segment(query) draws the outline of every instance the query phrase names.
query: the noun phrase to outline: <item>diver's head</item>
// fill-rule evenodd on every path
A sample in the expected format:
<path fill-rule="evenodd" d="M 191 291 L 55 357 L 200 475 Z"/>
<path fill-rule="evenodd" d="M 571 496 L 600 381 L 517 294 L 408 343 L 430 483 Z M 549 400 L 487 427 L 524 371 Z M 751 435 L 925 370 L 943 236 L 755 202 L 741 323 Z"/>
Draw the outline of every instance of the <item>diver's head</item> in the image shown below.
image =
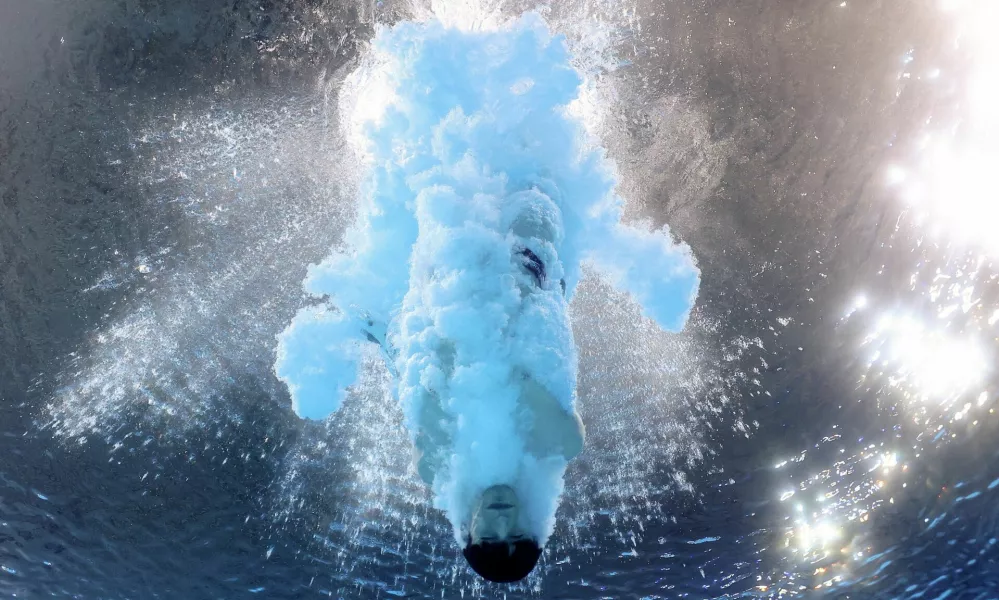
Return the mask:
<path fill-rule="evenodd" d="M 541 548 L 535 539 L 523 531 L 518 524 L 519 514 L 519 502 L 513 489 L 503 484 L 485 489 L 473 511 L 471 523 L 463 554 L 470 566 L 482 577 L 493 582 L 508 583 L 524 579 L 532 570 L 541 556 Z"/>

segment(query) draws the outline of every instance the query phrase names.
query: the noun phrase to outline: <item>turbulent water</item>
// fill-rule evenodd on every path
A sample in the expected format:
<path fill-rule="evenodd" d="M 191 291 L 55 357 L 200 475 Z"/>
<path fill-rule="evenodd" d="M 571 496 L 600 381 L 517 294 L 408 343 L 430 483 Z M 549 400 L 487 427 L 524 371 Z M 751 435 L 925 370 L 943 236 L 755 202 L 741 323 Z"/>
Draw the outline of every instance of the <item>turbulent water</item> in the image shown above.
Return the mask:
<path fill-rule="evenodd" d="M 402 597 L 708 598 L 810 596 L 854 598 L 999 598 L 999 464 L 994 443 L 999 290 L 994 229 L 997 199 L 989 180 L 999 126 L 993 107 L 999 84 L 993 26 L 999 10 L 990 0 L 765 3 L 740 1 L 614 2 L 171 2 L 36 1 L 0 3 L 0 594 L 17 598 Z M 587 428 L 587 448 L 568 468 L 555 527 L 538 570 L 513 587 L 485 584 L 466 568 L 446 519 L 412 470 L 409 437 L 383 365 L 365 362 L 359 385 L 332 419 L 313 423 L 296 418 L 287 389 L 273 372 L 276 337 L 308 299 L 300 289 L 307 270 L 339 245 L 355 217 L 366 170 L 355 154 L 358 118 L 377 105 L 378 82 L 366 81 L 379 30 L 408 20 L 463 31 L 493 31 L 532 9 L 561 37 L 581 84 L 571 112 L 614 161 L 625 222 L 666 226 L 691 247 L 703 281 L 686 329 L 665 333 L 596 270 L 584 272 L 568 311 L 579 356 L 577 407 Z"/>
<path fill-rule="evenodd" d="M 578 455 L 585 431 L 577 412 L 578 355 L 567 313 L 586 265 L 624 292 L 622 302 L 637 304 L 643 316 L 667 331 L 682 331 L 696 297 L 699 275 L 688 246 L 674 243 L 669 229 L 621 223 L 624 201 L 614 192 L 617 181 L 612 164 L 572 111 L 583 78 L 570 64 L 565 39 L 551 36 L 543 17 L 533 12 L 489 31 L 466 30 L 434 20 L 424 23 L 405 22 L 379 31 L 372 52 L 378 57 L 353 75 L 370 116 L 357 119 L 366 176 L 356 219 L 345 236 L 346 244 L 310 270 L 304 286 L 315 303 L 300 310 L 279 337 L 275 371 L 288 388 L 296 415 L 321 421 L 337 411 L 355 384 L 365 350 L 379 343 L 418 456 L 416 472 L 434 491 L 434 506 L 444 511 L 454 528 L 456 542 L 463 547 L 476 498 L 487 488 L 503 483 L 513 486 L 520 501 L 520 525 L 543 545 L 552 534 L 567 460 Z"/>

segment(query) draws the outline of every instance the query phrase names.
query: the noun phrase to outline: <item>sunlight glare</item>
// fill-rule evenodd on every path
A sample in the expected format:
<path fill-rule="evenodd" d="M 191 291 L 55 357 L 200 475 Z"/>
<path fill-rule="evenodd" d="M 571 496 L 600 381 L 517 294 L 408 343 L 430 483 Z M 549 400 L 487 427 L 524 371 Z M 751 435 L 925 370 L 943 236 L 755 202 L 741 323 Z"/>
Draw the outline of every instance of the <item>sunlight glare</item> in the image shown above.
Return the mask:
<path fill-rule="evenodd" d="M 982 346 L 973 340 L 954 336 L 942 331 L 930 330 L 924 323 L 913 317 L 888 314 L 882 318 L 865 342 L 876 347 L 877 351 L 871 365 L 872 369 L 875 363 L 886 372 L 892 386 L 904 389 L 908 396 L 924 400 L 933 399 L 941 401 L 952 399 L 983 381 L 989 370 L 990 363 Z"/>
<path fill-rule="evenodd" d="M 959 123 L 945 124 L 945 129 L 926 132 L 928 143 L 919 145 L 920 155 L 912 169 L 906 170 L 894 165 L 888 168 L 886 183 L 889 187 L 900 187 L 899 195 L 917 209 L 917 214 L 928 216 L 927 222 L 933 224 L 936 231 L 946 234 L 949 240 L 974 244 L 992 255 L 999 255 L 999 237 L 995 231 L 995 224 L 999 222 L 999 197 L 992 179 L 992 171 L 999 160 L 995 142 L 999 134 L 999 48 L 999 37 L 994 35 L 994 26 L 999 20 L 999 3 L 986 0 L 941 0 L 939 6 L 954 25 L 954 44 L 969 57 L 969 74 L 962 89 L 964 112 Z M 907 172 L 920 175 L 910 177 Z"/>

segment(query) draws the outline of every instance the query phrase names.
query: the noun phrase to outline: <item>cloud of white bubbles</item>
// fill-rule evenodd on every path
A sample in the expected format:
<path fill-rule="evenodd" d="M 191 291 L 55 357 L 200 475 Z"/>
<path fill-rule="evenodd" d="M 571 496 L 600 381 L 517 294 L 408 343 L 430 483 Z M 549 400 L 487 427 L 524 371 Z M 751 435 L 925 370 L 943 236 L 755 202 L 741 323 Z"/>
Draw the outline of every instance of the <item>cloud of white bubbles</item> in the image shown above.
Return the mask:
<path fill-rule="evenodd" d="M 298 415 L 320 420 L 338 409 L 357 378 L 367 340 L 366 321 L 388 325 L 387 345 L 399 353 L 388 358 L 399 375 L 398 396 L 415 443 L 427 427 L 428 403 L 440 402 L 451 457 L 433 482 L 436 506 L 446 512 L 460 541 L 474 498 L 489 485 L 508 482 L 520 491 L 529 530 L 544 542 L 552 531 L 566 463 L 562 457 L 533 455 L 518 422 L 519 372 L 544 386 L 570 414 L 576 410 L 577 353 L 567 313 L 586 262 L 603 278 L 625 292 L 664 330 L 680 330 L 688 318 L 700 279 L 688 247 L 673 243 L 668 229 L 622 225 L 623 200 L 615 193 L 616 177 L 602 150 L 587 139 L 583 125 L 565 109 L 576 97 L 582 79 L 570 64 L 566 44 L 534 13 L 499 28 L 468 31 L 436 22 L 405 23 L 380 31 L 373 46 L 375 72 L 357 76 L 371 87 L 358 93 L 354 123 L 370 173 L 361 194 L 358 220 L 346 235 L 347 245 L 310 270 L 305 286 L 310 294 L 329 303 L 303 309 L 280 338 L 276 371 L 289 387 Z M 518 266 L 525 246 L 544 263 L 542 275 Z"/>

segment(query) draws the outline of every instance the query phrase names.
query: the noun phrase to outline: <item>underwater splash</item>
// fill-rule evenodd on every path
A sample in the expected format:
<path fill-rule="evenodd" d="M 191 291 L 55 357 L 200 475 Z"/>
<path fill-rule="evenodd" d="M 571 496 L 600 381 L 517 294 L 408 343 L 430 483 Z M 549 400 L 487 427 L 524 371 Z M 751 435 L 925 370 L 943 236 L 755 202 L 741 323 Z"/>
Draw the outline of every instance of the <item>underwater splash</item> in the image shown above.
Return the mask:
<path fill-rule="evenodd" d="M 431 575 L 427 584 L 481 594 L 482 581 L 468 576 L 450 539 L 454 531 L 411 466 L 412 444 L 388 369 L 373 344 L 337 418 L 320 422 L 295 419 L 285 408 L 288 393 L 273 371 L 275 337 L 303 304 L 301 285 L 307 266 L 327 256 L 361 208 L 354 205 L 365 171 L 371 171 L 368 133 L 396 98 L 387 84 L 389 55 L 375 47 L 326 74 L 317 88 L 238 99 L 210 99 L 193 104 L 161 99 L 133 129 L 134 154 L 125 164 L 146 192 L 137 197 L 155 235 L 138 254 L 125 247 L 115 250 L 121 263 L 107 270 L 86 293 L 116 297 L 89 337 L 64 361 L 40 424 L 66 442 L 89 441 L 127 448 L 136 432 L 154 431 L 156 439 L 195 458 L 211 459 L 218 438 L 199 443 L 204 431 L 258 426 L 263 420 L 292 438 L 281 452 L 266 454 L 275 479 L 261 498 L 276 536 L 299 538 L 290 550 L 313 565 L 327 565 L 330 589 L 360 587 L 396 592 L 409 589 L 405 579 L 385 580 L 384 572 Z M 691 498 L 704 465 L 717 450 L 708 432 L 721 415 L 732 416 L 737 436 L 746 435 L 732 391 L 744 382 L 745 339 L 716 344 L 718 323 L 695 311 L 681 334 L 666 332 L 643 314 L 633 295 L 613 288 L 617 281 L 590 261 L 567 308 L 578 355 L 577 410 L 586 425 L 586 450 L 567 467 L 556 532 L 528 585 L 536 590 L 556 572 L 566 577 L 600 556 L 634 558 L 659 525 L 676 521 L 675 499 Z M 572 101 L 555 115 L 570 130 L 579 155 L 609 151 L 622 170 L 616 184 L 626 221 L 646 213 L 653 188 L 667 187 L 701 198 L 715 186 L 725 159 L 704 160 L 707 123 L 690 106 L 658 103 L 635 108 L 614 47 L 628 34 L 616 7 L 588 2 L 545 11 L 547 26 L 566 37 L 538 34 L 558 46 L 579 87 L 564 94 Z M 626 109 L 649 114 L 654 144 L 637 148 L 614 116 Z M 499 35 L 513 27 L 472 7 L 470 23 Z M 664 180 L 652 164 L 659 155 L 676 156 L 676 178 Z M 557 495 L 538 492 L 547 512 Z M 463 16 L 454 14 L 446 27 L 466 25 Z M 683 154 L 693 134 L 698 152 Z M 600 177 L 616 178 L 608 160 Z M 160 462 L 160 451 L 150 450 L 151 462 Z M 666 240 L 642 222 L 650 237 Z"/>
<path fill-rule="evenodd" d="M 434 22 L 401 24 L 380 31 L 373 44 L 375 72 L 363 76 L 378 90 L 361 103 L 362 151 L 370 173 L 362 189 L 358 218 L 343 246 L 309 272 L 304 289 L 322 303 L 304 308 L 280 337 L 275 371 L 288 385 L 297 415 L 320 420 L 337 410 L 355 382 L 369 339 L 383 344 L 390 367 L 399 374 L 398 395 L 412 439 L 419 447 L 430 412 L 446 424 L 430 446 L 447 446 L 444 471 L 432 480 L 436 507 L 446 512 L 460 542 L 472 500 L 490 484 L 514 483 L 526 506 L 526 527 L 544 542 L 552 532 L 566 463 L 562 456 L 539 456 L 529 451 L 530 437 L 518 423 L 519 377 L 538 382 L 571 415 L 576 409 L 577 352 L 567 310 L 587 263 L 600 277 L 627 293 L 660 328 L 676 332 L 686 323 L 700 279 L 688 247 L 674 243 L 667 227 L 656 231 L 647 223 L 621 224 L 624 201 L 615 191 L 617 177 L 605 154 L 566 107 L 576 99 L 582 79 L 571 65 L 565 40 L 551 35 L 542 17 L 530 13 L 497 30 L 469 32 Z"/>

